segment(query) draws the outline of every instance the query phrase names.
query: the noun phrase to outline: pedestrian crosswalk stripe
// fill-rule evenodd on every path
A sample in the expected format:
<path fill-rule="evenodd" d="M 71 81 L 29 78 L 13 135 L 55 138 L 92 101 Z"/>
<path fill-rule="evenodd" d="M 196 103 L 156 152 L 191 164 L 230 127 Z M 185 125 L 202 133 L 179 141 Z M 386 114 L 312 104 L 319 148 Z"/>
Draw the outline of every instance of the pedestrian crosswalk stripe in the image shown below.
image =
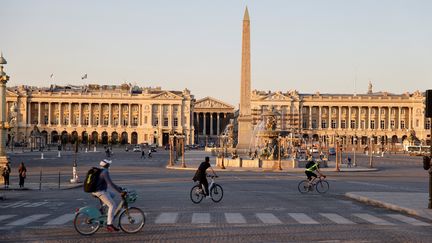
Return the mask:
<path fill-rule="evenodd" d="M 155 223 L 158 224 L 171 224 L 176 223 L 176 222 L 178 218 L 178 213 L 162 213 L 156 218 Z"/>
<path fill-rule="evenodd" d="M 35 202 L 37 203 L 32 203 L 28 205 L 23 206 L 25 207 L 36 207 L 49 203 L 47 202 Z"/>
<path fill-rule="evenodd" d="M 0 205 L 0 208 L 4 208 L 13 207 L 14 205 L 18 205 L 23 203 L 26 201 L 19 201 L 17 202 L 4 205 Z"/>
<path fill-rule="evenodd" d="M 265 224 L 280 224 L 282 223 L 277 217 L 270 213 L 256 213 L 256 216 Z"/>
<path fill-rule="evenodd" d="M 330 220 L 338 224 L 357 224 L 337 214 L 331 213 L 321 213 L 319 214 L 323 216 Z"/>
<path fill-rule="evenodd" d="M 9 207 L 11 208 L 24 207 L 33 203 L 28 202 L 21 202 L 23 203 L 18 203 L 12 206 Z"/>
<path fill-rule="evenodd" d="M 205 224 L 210 223 L 210 214 L 208 213 L 193 213 L 192 218 L 192 224 Z"/>
<path fill-rule="evenodd" d="M 394 224 L 382 219 L 369 214 L 352 214 L 355 216 L 371 223 L 378 225 L 394 225 Z"/>
<path fill-rule="evenodd" d="M 29 216 L 12 222 L 6 225 L 13 226 L 25 225 L 37 220 L 41 219 L 50 215 L 51 214 L 36 214 Z"/>
<path fill-rule="evenodd" d="M 2 221 L 13 217 L 17 215 L 0 215 L 0 221 Z"/>
<path fill-rule="evenodd" d="M 63 215 L 62 215 L 45 223 L 45 225 L 62 225 L 70 221 L 72 221 L 75 216 L 75 214 L 65 214 Z"/>
<path fill-rule="evenodd" d="M 303 224 L 319 224 L 319 223 L 311 218 L 305 214 L 303 213 L 289 213 L 287 214 L 298 222 L 298 223 Z"/>
<path fill-rule="evenodd" d="M 242 224 L 246 223 L 246 221 L 244 217 L 239 213 L 225 213 L 225 218 L 228 223 L 233 224 Z"/>
<path fill-rule="evenodd" d="M 425 222 L 420 221 L 416 219 L 399 214 L 387 214 L 387 216 L 398 220 L 403 222 L 409 224 L 417 226 L 430 226 L 430 224 Z"/>

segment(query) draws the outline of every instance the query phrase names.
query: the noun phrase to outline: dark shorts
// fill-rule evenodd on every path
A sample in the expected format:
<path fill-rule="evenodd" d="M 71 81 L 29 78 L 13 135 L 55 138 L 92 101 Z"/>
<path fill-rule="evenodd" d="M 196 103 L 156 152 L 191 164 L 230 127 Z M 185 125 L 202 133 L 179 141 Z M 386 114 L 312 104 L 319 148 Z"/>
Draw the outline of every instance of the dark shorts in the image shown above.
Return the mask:
<path fill-rule="evenodd" d="M 313 176 L 314 177 L 317 178 L 317 175 L 314 173 L 309 171 L 305 171 L 305 175 L 306 174 L 308 179 L 311 180 Z"/>

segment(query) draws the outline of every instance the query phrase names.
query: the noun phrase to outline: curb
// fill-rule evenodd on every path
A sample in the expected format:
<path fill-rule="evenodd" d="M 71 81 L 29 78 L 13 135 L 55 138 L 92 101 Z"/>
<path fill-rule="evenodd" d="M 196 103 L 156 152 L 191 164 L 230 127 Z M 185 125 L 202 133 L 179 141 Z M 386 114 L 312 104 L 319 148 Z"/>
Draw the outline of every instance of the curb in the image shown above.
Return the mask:
<path fill-rule="evenodd" d="M 57 187 L 45 187 L 41 189 L 43 190 L 68 190 L 78 188 L 83 186 L 83 183 L 79 183 L 77 184 L 72 184 L 74 185 L 69 184 L 65 186 L 60 186 L 60 189 Z M 2 188 L 1 187 L 0 192 L 11 191 L 39 191 L 39 188 L 33 188 L 26 187 L 22 188 L 6 188 L 8 189 Z"/>
<path fill-rule="evenodd" d="M 222 169 L 218 167 L 213 167 L 212 165 L 213 170 L 215 171 L 219 171 L 240 172 L 287 172 L 292 173 L 294 172 L 303 173 L 305 169 L 303 168 L 298 168 L 290 170 L 276 170 L 264 168 L 248 168 L 248 169 L 240 167 Z M 366 172 L 375 172 L 380 170 L 377 168 L 365 168 L 363 169 L 358 169 L 352 170 L 342 169 L 341 168 L 339 172 L 347 173 Z M 192 167 L 188 167 L 184 168 L 176 166 L 167 166 L 164 168 L 172 170 L 179 170 L 194 171 L 198 168 Z M 329 172 L 337 172 L 332 168 L 324 168 L 320 170 L 322 171 Z"/>
<path fill-rule="evenodd" d="M 430 219 L 428 218 L 423 216 L 416 210 L 399 206 L 394 204 L 388 203 L 373 199 L 364 196 L 360 196 L 352 193 L 347 192 L 349 193 L 345 193 L 345 196 L 351 199 L 353 199 L 364 203 L 389 209 L 400 212 L 406 213 L 411 215 L 418 216 L 423 218 Z"/>

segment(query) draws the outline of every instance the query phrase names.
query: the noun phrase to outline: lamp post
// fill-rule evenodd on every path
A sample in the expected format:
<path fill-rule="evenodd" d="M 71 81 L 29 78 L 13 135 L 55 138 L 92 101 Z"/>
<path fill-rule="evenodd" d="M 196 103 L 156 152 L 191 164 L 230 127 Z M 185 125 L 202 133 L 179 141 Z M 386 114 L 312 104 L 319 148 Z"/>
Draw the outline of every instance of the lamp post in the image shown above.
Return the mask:
<path fill-rule="evenodd" d="M 335 171 L 339 172 L 340 171 L 339 166 L 339 157 L 340 151 L 339 147 L 340 145 L 340 141 L 339 136 L 336 136 L 336 154 L 335 163 L 336 161 Z"/>
<path fill-rule="evenodd" d="M 281 163 L 281 145 L 282 137 L 279 136 L 278 139 L 278 170 L 282 170 Z"/>
<path fill-rule="evenodd" d="M 374 143 L 374 138 L 373 135 L 370 139 L 370 144 L 369 148 L 370 146 L 369 151 L 370 151 L 369 156 L 369 167 L 372 168 L 373 168 L 373 158 L 372 153 L 373 149 L 372 147 Z"/>
<path fill-rule="evenodd" d="M 225 151 L 226 145 L 226 140 L 227 136 L 228 135 L 224 134 L 220 137 L 222 137 L 222 148 L 223 152 L 222 154 L 221 169 L 226 169 L 224 165 L 225 152 L 227 151 Z"/>
<path fill-rule="evenodd" d="M 180 139 L 180 150 L 182 154 L 181 153 L 182 159 L 181 164 L 182 168 L 186 168 L 185 159 L 185 148 L 184 144 L 185 140 L 185 135 L 181 135 L 177 137 L 181 138 Z"/>
<path fill-rule="evenodd" d="M 6 152 L 5 143 L 7 130 L 9 127 L 9 125 L 6 119 L 6 83 L 8 82 L 9 78 L 4 71 L 4 69 L 3 65 L 8 63 L 7 62 L 3 57 L 3 55 L 1 52 L 0 57 L 0 110 L 0 164 L 0 168 L 3 168 L 6 163 L 8 162 L 8 157 L 7 159 Z M 1 182 L 3 183 L 4 177 L 0 177 Z"/>

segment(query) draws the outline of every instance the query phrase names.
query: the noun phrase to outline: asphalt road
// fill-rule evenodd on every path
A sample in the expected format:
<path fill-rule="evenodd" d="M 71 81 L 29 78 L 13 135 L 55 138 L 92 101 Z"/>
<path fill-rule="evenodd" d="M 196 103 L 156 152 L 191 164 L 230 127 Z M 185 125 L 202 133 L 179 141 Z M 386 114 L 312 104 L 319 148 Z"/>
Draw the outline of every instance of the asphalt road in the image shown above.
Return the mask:
<path fill-rule="evenodd" d="M 430 242 L 432 222 L 424 219 L 353 201 L 343 196 L 347 192 L 357 191 L 408 192 L 428 192 L 428 175 L 421 167 L 421 158 L 401 155 L 394 155 L 382 158 L 374 158 L 374 163 L 380 170 L 376 172 L 343 173 L 333 172 L 327 173 L 331 188 L 327 194 L 310 193 L 301 195 L 297 189 L 297 183 L 305 177 L 303 173 L 251 172 L 220 172 L 217 181 L 224 188 L 224 199 L 217 204 L 206 198 L 199 204 L 193 204 L 189 197 L 189 192 L 194 183 L 191 179 L 194 172 L 164 169 L 169 157 L 167 151 L 159 151 L 153 154 L 153 158 L 141 160 L 139 153 L 114 150 L 113 165 L 110 170 L 112 178 L 117 184 L 137 191 L 139 198 L 133 205 L 146 212 L 146 224 L 143 230 L 137 234 L 109 233 L 103 228 L 91 237 L 80 236 L 74 229 L 71 218 L 76 209 L 85 205 L 97 205 L 98 202 L 80 188 L 59 190 L 42 185 L 42 190 L 26 190 L 0 191 L 7 199 L 0 202 L 0 242 L 117 242 L 121 241 L 140 242 L 146 241 L 177 242 L 378 242 Z M 41 168 L 43 172 L 43 182 L 48 185 L 57 182 L 59 170 L 62 183 L 69 179 L 74 155 L 68 152 L 64 153 L 62 158 L 57 158 L 55 151 L 44 154 L 45 159 L 41 161 L 39 153 L 10 154 L 13 170 L 16 170 L 18 163 L 23 160 L 27 165 L 29 172 L 28 185 L 34 185 L 38 183 Z M 87 170 L 105 156 L 103 153 L 81 153 L 77 156 L 79 173 L 82 178 Z M 192 151 L 187 154 L 188 158 L 200 159 L 206 155 L 201 151 Z M 357 154 L 358 164 L 368 165 L 368 158 Z M 12 183 L 18 182 L 12 177 Z"/>

